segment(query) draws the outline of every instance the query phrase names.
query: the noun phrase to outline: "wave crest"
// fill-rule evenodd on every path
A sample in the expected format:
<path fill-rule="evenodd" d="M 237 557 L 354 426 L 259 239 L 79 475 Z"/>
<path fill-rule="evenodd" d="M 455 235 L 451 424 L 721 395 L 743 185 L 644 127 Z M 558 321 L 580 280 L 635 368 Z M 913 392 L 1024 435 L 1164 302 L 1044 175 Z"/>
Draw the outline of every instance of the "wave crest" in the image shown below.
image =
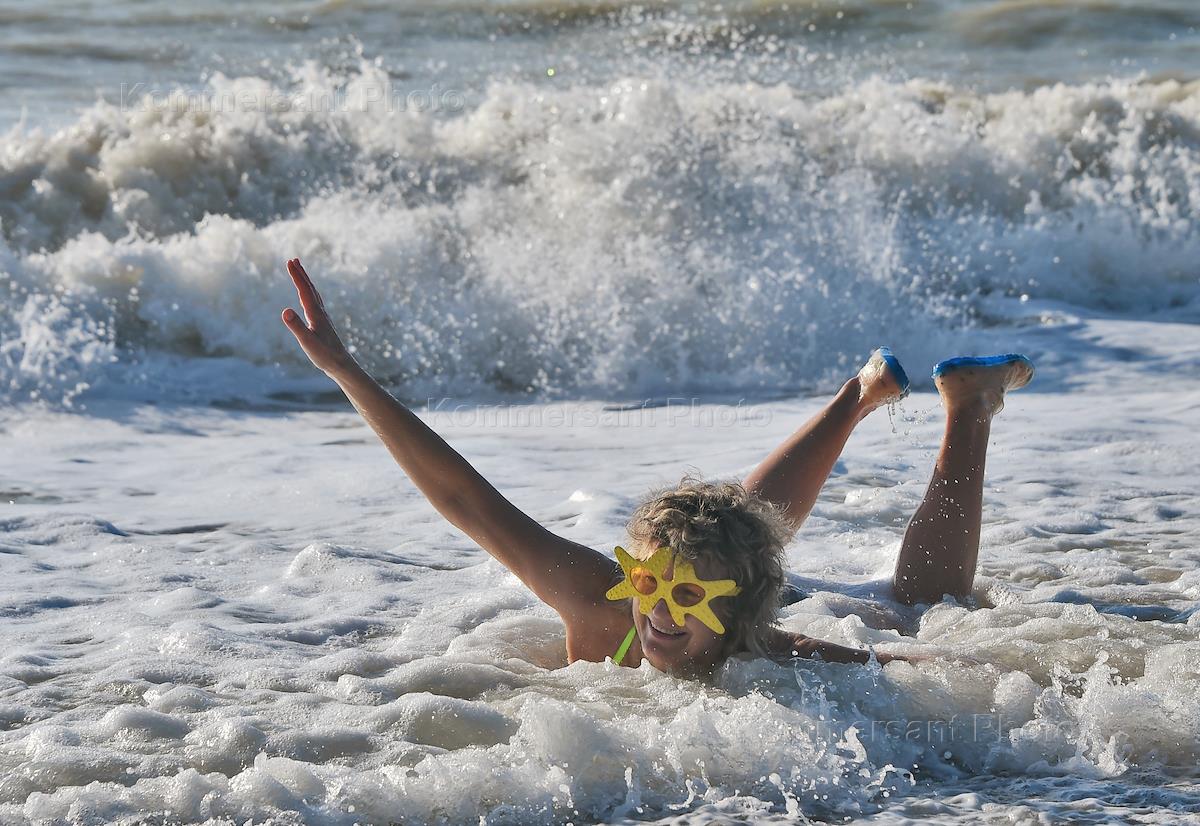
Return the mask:
<path fill-rule="evenodd" d="M 100 104 L 54 135 L 9 133 L 0 152 L 0 217 L 9 251 L 1 265 L 23 295 L 70 295 L 79 331 L 104 328 L 103 347 L 293 363 L 303 359 L 275 315 L 292 297 L 280 263 L 291 254 L 304 257 L 361 359 L 418 394 L 502 389 L 549 394 L 622 394 L 812 386 L 833 380 L 880 340 L 930 363 L 961 341 L 982 294 L 1024 294 L 1140 313 L 1196 302 L 1195 207 L 1200 201 L 1200 85 L 1122 81 L 982 95 L 934 82 L 871 79 L 819 98 L 782 86 L 628 77 L 602 86 L 496 82 L 462 114 L 397 108 L 386 72 L 368 64 L 343 77 L 306 65 L 287 89 L 253 78 L 213 78 L 202 100 L 181 95 L 131 112 Z M 83 344 L 78 335 L 60 344 L 75 354 Z"/>

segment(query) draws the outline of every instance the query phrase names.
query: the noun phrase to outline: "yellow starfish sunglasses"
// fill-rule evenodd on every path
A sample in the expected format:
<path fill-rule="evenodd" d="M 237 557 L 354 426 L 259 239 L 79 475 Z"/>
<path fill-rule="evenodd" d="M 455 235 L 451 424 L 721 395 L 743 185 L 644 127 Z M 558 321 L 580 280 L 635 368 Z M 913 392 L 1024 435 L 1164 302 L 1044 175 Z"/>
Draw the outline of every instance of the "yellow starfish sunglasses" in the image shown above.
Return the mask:
<path fill-rule="evenodd" d="M 630 598 L 636 599 L 641 613 L 648 616 L 659 600 L 665 601 L 674 623 L 683 628 L 686 614 L 691 614 L 717 634 L 725 634 L 727 630 L 708 604 L 715 597 L 737 595 L 741 590 L 734 580 L 699 580 L 691 563 L 677 555 L 667 546 L 660 547 L 649 559 L 639 561 L 619 546 L 614 549 L 616 557 L 626 579 L 606 592 L 606 598 L 614 601 Z M 674 557 L 674 566 L 671 579 L 666 579 L 665 572 Z"/>

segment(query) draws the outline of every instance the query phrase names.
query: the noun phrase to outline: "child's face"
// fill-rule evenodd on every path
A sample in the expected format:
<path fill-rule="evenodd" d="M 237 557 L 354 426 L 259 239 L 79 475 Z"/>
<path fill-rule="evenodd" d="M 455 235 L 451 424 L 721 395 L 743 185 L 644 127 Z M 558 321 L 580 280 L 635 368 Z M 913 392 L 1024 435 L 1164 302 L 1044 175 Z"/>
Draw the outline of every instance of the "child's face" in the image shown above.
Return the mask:
<path fill-rule="evenodd" d="M 710 674 L 725 658 L 725 635 L 717 634 L 691 614 L 685 615 L 683 628 L 675 624 L 665 601 L 660 599 L 648 615 L 643 615 L 634 601 L 632 607 L 633 617 L 644 657 L 659 670 L 679 676 L 695 677 Z M 706 560 L 697 560 L 693 564 L 697 576 L 702 579 L 713 580 L 727 578 L 727 574 Z M 730 624 L 729 598 L 715 598 L 711 606 L 727 628 Z M 667 578 L 673 575 L 673 564 L 666 569 Z"/>

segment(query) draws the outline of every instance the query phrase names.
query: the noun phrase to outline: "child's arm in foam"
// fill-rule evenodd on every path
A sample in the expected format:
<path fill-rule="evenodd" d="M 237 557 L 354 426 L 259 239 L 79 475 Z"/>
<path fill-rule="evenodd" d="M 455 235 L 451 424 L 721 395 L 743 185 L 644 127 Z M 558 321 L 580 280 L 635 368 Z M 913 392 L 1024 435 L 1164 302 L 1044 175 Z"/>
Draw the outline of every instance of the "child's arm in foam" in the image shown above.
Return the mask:
<path fill-rule="evenodd" d="M 802 634 L 777 629 L 769 643 L 773 654 L 782 659 L 799 658 L 818 658 L 827 662 L 850 663 L 868 663 L 872 651 L 852 648 L 806 636 Z M 910 657 L 880 652 L 875 652 L 875 657 L 881 665 L 895 660 L 910 661 Z"/>
<path fill-rule="evenodd" d="M 373 428 L 403 470 L 441 514 L 517 575 L 538 596 L 562 615 L 586 613 L 590 607 L 603 602 L 603 594 L 612 583 L 616 565 L 601 553 L 551 533 L 507 500 L 437 434 L 368 375 L 346 350 L 327 315 L 320 296 L 297 259 L 288 262 L 288 270 L 295 284 L 308 323 L 290 308 L 283 311 L 283 320 L 315 366 L 334 379 L 368 424 Z"/>

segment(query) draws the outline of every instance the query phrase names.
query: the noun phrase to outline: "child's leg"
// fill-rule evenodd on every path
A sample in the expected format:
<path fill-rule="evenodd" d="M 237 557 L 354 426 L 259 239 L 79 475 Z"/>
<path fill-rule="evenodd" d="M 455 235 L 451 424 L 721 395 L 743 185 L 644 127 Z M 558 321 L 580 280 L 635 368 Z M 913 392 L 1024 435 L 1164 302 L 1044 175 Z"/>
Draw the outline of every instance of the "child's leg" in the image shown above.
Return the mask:
<path fill-rule="evenodd" d="M 986 451 L 992 417 L 1002 409 L 1004 392 L 1025 385 L 1032 376 L 1032 366 L 1025 360 L 959 367 L 935 376 L 947 415 L 946 428 L 929 487 L 905 533 L 892 584 L 897 598 L 908 604 L 939 601 L 945 593 L 961 599 L 971 592 L 978 557 Z"/>
<path fill-rule="evenodd" d="M 845 383 L 833 400 L 766 458 L 744 481 L 747 490 L 782 507 L 795 528 L 799 528 L 811 510 L 821 489 L 855 426 L 870 412 L 885 403 L 897 400 L 907 391 L 908 382 L 897 362 L 892 358 L 893 370 L 878 351 L 858 375 Z"/>

